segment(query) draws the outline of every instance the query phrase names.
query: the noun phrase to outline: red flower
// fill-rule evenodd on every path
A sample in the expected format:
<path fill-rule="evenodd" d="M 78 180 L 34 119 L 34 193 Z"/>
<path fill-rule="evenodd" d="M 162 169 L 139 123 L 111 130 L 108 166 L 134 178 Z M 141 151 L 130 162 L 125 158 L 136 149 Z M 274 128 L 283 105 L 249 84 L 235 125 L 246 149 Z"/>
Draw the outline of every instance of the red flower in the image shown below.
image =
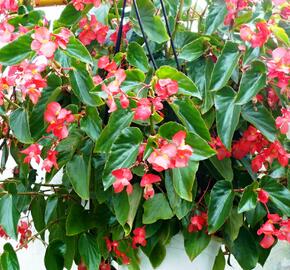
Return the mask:
<path fill-rule="evenodd" d="M 269 248 L 274 244 L 275 240 L 275 239 L 271 234 L 269 235 L 264 235 L 263 239 L 260 242 L 261 247 L 265 248 L 263 249 L 267 249 Z"/>
<path fill-rule="evenodd" d="M 271 88 L 268 91 L 267 99 L 268 105 L 269 105 L 271 109 L 275 108 L 279 103 L 280 100 L 278 96 L 275 91 Z"/>
<path fill-rule="evenodd" d="M 108 56 L 102 56 L 98 61 L 98 68 L 104 69 L 109 72 L 111 72 L 116 71 L 118 67 L 115 61 L 113 59 L 111 62 Z"/>
<path fill-rule="evenodd" d="M 18 4 L 16 0 L 1 0 L 0 3 L 0 14 L 3 14 L 11 12 L 16 12 L 18 9 Z"/>
<path fill-rule="evenodd" d="M 152 113 L 152 109 L 151 107 L 152 105 L 149 99 L 145 98 L 141 98 L 143 99 L 138 100 L 137 104 L 137 108 L 131 109 L 135 112 L 134 117 L 135 120 L 139 120 L 144 121 L 150 118 L 150 117 Z"/>
<path fill-rule="evenodd" d="M 19 152 L 26 155 L 27 155 L 24 159 L 24 163 L 26 163 L 30 164 L 32 159 L 34 159 L 37 164 L 41 163 L 40 162 L 40 153 L 41 155 L 40 145 L 38 144 L 32 144 L 27 148 Z"/>
<path fill-rule="evenodd" d="M 21 221 L 19 226 L 18 227 L 18 233 L 20 234 L 20 238 L 19 243 L 20 245 L 25 247 L 26 249 L 27 247 L 27 245 L 28 241 L 32 234 L 31 230 L 29 229 L 30 225 L 27 222 Z"/>
<path fill-rule="evenodd" d="M 178 91 L 178 82 L 170 79 L 159 79 L 155 86 L 155 91 L 157 95 L 158 96 L 162 99 L 166 99 L 172 95 L 176 94 Z"/>
<path fill-rule="evenodd" d="M 155 193 L 152 184 L 155 183 L 160 182 L 161 180 L 161 179 L 158 175 L 152 174 L 144 174 L 141 180 L 140 185 L 142 187 L 144 187 L 144 198 L 147 200 L 153 197 Z"/>
<path fill-rule="evenodd" d="M 31 44 L 31 49 L 37 52 L 38 55 L 43 55 L 48 58 L 52 58 L 54 55 L 55 50 L 56 52 L 57 47 L 55 43 L 51 39 L 51 34 L 47 28 L 45 27 L 39 27 L 35 29 L 35 33 L 33 34 L 32 35 L 33 40 Z"/>
<path fill-rule="evenodd" d="M 212 136 L 211 141 L 210 143 L 209 143 L 212 148 L 217 151 L 217 158 L 220 160 L 222 160 L 226 158 L 230 158 L 231 156 L 231 152 L 226 149 L 226 148 L 219 137 L 213 138 Z"/>
<path fill-rule="evenodd" d="M 286 135 L 290 127 L 290 109 L 288 108 L 282 108 L 281 110 L 282 116 L 277 117 L 276 120 L 276 127 L 279 128 L 281 133 Z"/>
<path fill-rule="evenodd" d="M 190 223 L 188 227 L 188 230 L 190 233 L 200 231 L 202 230 L 204 226 L 207 226 L 207 213 L 203 212 L 201 212 L 201 213 L 192 217 L 191 218 Z"/>
<path fill-rule="evenodd" d="M 94 4 L 95 7 L 99 7 L 101 3 L 101 0 L 72 0 L 72 3 L 76 10 L 81 11 L 83 10 L 86 4 Z"/>
<path fill-rule="evenodd" d="M 87 269 L 86 265 L 82 262 L 78 265 L 78 270 L 87 270 Z"/>
<path fill-rule="evenodd" d="M 108 264 L 104 261 L 103 260 L 99 266 L 99 270 L 111 270 L 111 268 L 110 264 Z"/>
<path fill-rule="evenodd" d="M 0 238 L 8 239 L 9 238 L 4 229 L 0 226 Z"/>
<path fill-rule="evenodd" d="M 55 38 L 55 42 L 56 46 L 62 48 L 62 49 L 66 49 L 67 45 L 72 34 L 69 29 L 65 28 L 61 28 L 59 34 L 52 34 Z"/>
<path fill-rule="evenodd" d="M 267 193 L 265 190 L 261 189 L 259 189 L 258 194 L 258 201 L 260 201 L 260 202 L 265 204 L 268 203 L 269 197 L 268 191 Z"/>
<path fill-rule="evenodd" d="M 130 31 L 131 27 L 131 22 L 127 22 L 129 23 L 124 24 L 122 30 L 122 40 L 125 40 L 126 42 L 126 37 L 128 32 Z M 114 31 L 112 35 L 111 33 L 110 40 L 116 45 L 118 33 L 119 31 L 119 27 L 117 27 L 115 33 Z"/>
<path fill-rule="evenodd" d="M 56 167 L 54 168 L 57 169 L 59 168 L 57 162 L 57 157 L 56 157 L 58 153 L 57 151 L 53 150 L 49 150 L 47 156 L 47 157 L 44 161 L 42 167 L 45 171 L 49 173 L 50 172 L 52 167 Z"/>
<path fill-rule="evenodd" d="M 137 248 L 137 244 L 141 245 L 141 246 L 145 247 L 147 243 L 146 238 L 146 233 L 145 226 L 137 228 L 135 228 L 133 232 L 134 236 L 133 237 L 132 245 L 134 249 Z"/>
<path fill-rule="evenodd" d="M 225 16 L 224 24 L 227 25 L 231 25 L 236 17 L 237 17 L 239 11 L 244 9 L 247 7 L 248 7 L 249 0 L 225 0 L 227 11 L 228 12 L 226 18 Z"/>
<path fill-rule="evenodd" d="M 131 194 L 133 190 L 133 187 L 130 182 L 132 180 L 133 176 L 129 168 L 122 168 L 120 169 L 119 169 L 112 171 L 112 175 L 116 178 L 116 180 L 113 184 L 113 186 L 115 193 L 119 193 L 123 191 L 123 190 L 126 185 L 126 192 L 129 194 Z"/>

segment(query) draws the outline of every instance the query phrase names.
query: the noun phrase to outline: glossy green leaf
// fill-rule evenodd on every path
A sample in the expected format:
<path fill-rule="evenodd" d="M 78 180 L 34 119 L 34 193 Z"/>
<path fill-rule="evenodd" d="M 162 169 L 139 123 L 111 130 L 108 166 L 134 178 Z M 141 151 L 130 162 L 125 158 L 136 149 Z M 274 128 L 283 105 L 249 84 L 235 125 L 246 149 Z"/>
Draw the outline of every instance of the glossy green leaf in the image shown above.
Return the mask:
<path fill-rule="evenodd" d="M 259 187 L 258 182 L 254 181 L 251 185 L 247 186 L 243 192 L 241 199 L 238 206 L 238 212 L 241 213 L 247 211 L 254 210 L 257 204 L 257 194 L 256 189 Z"/>
<path fill-rule="evenodd" d="M 45 12 L 42 10 L 32 10 L 30 12 L 16 16 L 11 16 L 11 17 L 8 21 L 8 23 L 12 25 L 17 29 L 19 26 L 19 25 L 28 27 L 29 26 L 34 26 L 44 19 L 45 15 Z"/>
<path fill-rule="evenodd" d="M 263 105 L 258 103 L 254 105 L 250 103 L 248 103 L 242 107 L 242 117 L 247 121 L 256 127 L 268 140 L 272 142 L 276 140 L 276 134 L 277 130 L 275 124 L 275 120 L 272 115 Z"/>
<path fill-rule="evenodd" d="M 30 206 L 32 218 L 33 218 L 34 226 L 38 232 L 42 231 L 45 227 L 46 226 L 44 218 L 45 218 L 45 214 L 46 202 L 43 196 L 36 196 L 32 201 Z M 44 237 L 44 233 L 42 233 L 41 235 L 43 239 Z"/>
<path fill-rule="evenodd" d="M 190 99 L 178 99 L 180 100 L 175 100 L 175 102 L 171 104 L 170 104 L 177 116 L 180 120 L 190 132 L 194 132 L 193 133 L 198 135 L 204 139 L 208 141 L 210 140 L 210 134 L 208 129 L 200 113 Z"/>
<path fill-rule="evenodd" d="M 178 82 L 178 93 L 176 94 L 181 94 L 191 96 L 197 97 L 197 98 L 201 99 L 201 96 L 196 86 L 190 78 L 188 77 L 183 73 L 178 71 L 174 68 L 169 66 L 163 66 L 156 71 L 156 76 L 160 79 L 164 79 L 169 78 Z"/>
<path fill-rule="evenodd" d="M 225 256 L 222 250 L 223 249 L 219 249 L 219 251 L 215 258 L 214 264 L 212 270 L 224 270 L 225 268 L 226 263 L 225 258 Z"/>
<path fill-rule="evenodd" d="M 180 53 L 178 57 L 187 61 L 193 61 L 197 59 L 204 54 L 205 50 L 206 50 L 205 41 L 207 41 L 207 39 L 203 37 L 201 37 L 189 43 L 182 48 Z"/>
<path fill-rule="evenodd" d="M 57 211 L 58 199 L 57 197 L 49 197 L 46 202 L 45 214 L 44 217 L 45 224 L 48 224 L 53 218 L 57 213 L 55 212 Z"/>
<path fill-rule="evenodd" d="M 63 270 L 64 266 L 64 258 L 65 252 L 67 247 L 65 245 L 63 241 L 59 240 L 55 240 L 51 242 L 50 242 L 46 250 L 44 260 L 46 269 L 49 270 Z"/>
<path fill-rule="evenodd" d="M 87 107 L 86 110 L 86 115 L 81 119 L 80 124 L 81 129 L 86 132 L 87 135 L 94 141 L 96 141 L 100 135 L 102 128 L 102 121 L 99 115 L 98 110 L 94 107 Z"/>
<path fill-rule="evenodd" d="M 116 110 L 118 111 L 113 112 L 110 116 L 109 121 L 107 125 L 102 131 L 99 138 L 96 143 L 95 150 L 95 152 L 103 152 L 108 153 L 110 150 L 114 142 L 125 128 L 129 126 L 133 118 L 134 113 L 132 111 L 121 109 Z"/>
<path fill-rule="evenodd" d="M 28 33 L 24 35 L 20 35 L 17 39 L 0 48 L 0 65 L 11 66 L 19 63 L 25 59 L 27 59 L 34 53 L 31 49 L 31 44 L 32 40 L 31 36 L 32 32 L 28 32 Z"/>
<path fill-rule="evenodd" d="M 13 196 L 8 194 L 1 197 L 0 202 L 0 224 L 1 226 L 7 234 L 7 235 L 16 240 L 17 238 L 17 227 L 20 215 L 13 202 Z"/>
<path fill-rule="evenodd" d="M 221 175 L 224 179 L 228 180 L 232 180 L 233 178 L 233 172 L 231 160 L 230 158 L 226 158 L 222 160 L 218 160 L 216 156 L 214 156 L 209 159 L 210 161 Z"/>
<path fill-rule="evenodd" d="M 0 267 L 1 270 L 20 270 L 20 268 L 18 260 L 17 255 L 12 246 L 10 243 L 6 243 L 3 248 L 3 252 L 1 256 L 1 260 Z"/>
<path fill-rule="evenodd" d="M 234 241 L 238 236 L 240 229 L 243 225 L 244 220 L 243 218 L 243 214 L 239 214 L 236 207 L 233 207 L 228 219 L 225 224 L 224 227 L 224 238 L 229 241 Z"/>
<path fill-rule="evenodd" d="M 172 169 L 172 171 L 173 185 L 176 192 L 181 198 L 187 200 L 187 201 L 191 201 L 193 200 L 192 195 L 192 190 L 194 183 L 195 179 L 195 175 L 198 169 L 199 163 L 194 161 L 190 160 L 187 167 L 183 168 L 178 168 Z"/>
<path fill-rule="evenodd" d="M 213 188 L 210 194 L 210 198 L 208 212 L 208 230 L 209 234 L 211 234 L 215 232 L 224 224 L 230 213 L 232 208 L 234 196 L 234 194 L 231 182 L 226 180 L 221 180 L 216 183 Z"/>
<path fill-rule="evenodd" d="M 268 192 L 270 200 L 275 204 L 277 208 L 281 210 L 286 216 L 290 216 L 290 191 L 285 187 L 279 183 L 274 179 L 268 177 L 264 177 L 261 181 L 260 184 L 261 188 Z"/>
<path fill-rule="evenodd" d="M 87 267 L 88 270 L 93 270 L 98 269 L 99 265 L 101 261 L 101 256 L 97 242 L 96 238 L 90 234 L 86 233 L 81 235 L 80 240 L 79 238 L 78 248 L 80 255 L 84 262 Z"/>
<path fill-rule="evenodd" d="M 14 135 L 19 141 L 23 143 L 28 144 L 32 143 L 33 141 L 30 130 L 29 125 L 28 115 L 27 111 L 21 108 L 17 109 L 11 113 L 9 120 L 10 127 Z"/>
<path fill-rule="evenodd" d="M 162 244 L 159 242 L 158 242 L 153 249 L 149 257 L 150 262 L 154 269 L 161 265 L 166 256 L 166 247 Z"/>
<path fill-rule="evenodd" d="M 146 72 L 148 71 L 150 67 L 149 64 L 148 59 L 142 46 L 135 42 L 130 42 L 128 46 L 127 53 L 127 59 L 130 65 L 134 66 L 134 67 L 138 68 L 144 72 Z"/>
<path fill-rule="evenodd" d="M 259 258 L 257 244 L 258 244 L 256 240 L 246 228 L 242 227 L 240 230 L 238 237 L 233 243 L 232 248 L 231 246 L 231 251 L 235 258 L 243 269 L 246 270 L 250 270 L 254 268 L 258 262 L 258 256 Z"/>
<path fill-rule="evenodd" d="M 91 158 L 87 156 L 81 155 L 77 154 L 79 155 L 72 156 L 74 157 L 67 163 L 66 168 L 66 172 L 73 187 L 75 191 L 81 198 L 86 200 L 89 199 L 90 191 L 89 187 L 90 185 L 90 180 L 91 162 Z"/>
<path fill-rule="evenodd" d="M 186 131 L 185 127 L 182 125 L 175 122 L 170 121 L 170 122 L 165 123 L 159 127 L 158 134 L 163 138 L 165 138 L 171 140 L 174 135 L 181 130 Z"/>
<path fill-rule="evenodd" d="M 93 61 L 91 56 L 89 52 L 86 48 L 78 39 L 73 36 L 71 36 L 67 45 L 67 47 L 64 51 L 65 53 L 79 61 L 81 61 L 88 64 L 93 65 Z"/>
<path fill-rule="evenodd" d="M 137 0 L 136 2 L 142 22 L 143 27 L 145 32 L 148 37 L 149 40 L 157 43 L 161 43 L 166 42 L 169 38 L 164 25 L 160 17 L 161 16 L 156 16 L 156 12 L 155 8 L 153 4 L 150 0 Z M 133 15 L 135 16 L 135 9 Z"/>
<path fill-rule="evenodd" d="M 192 233 L 190 233 L 186 230 L 183 231 L 184 239 L 184 244 L 185 250 L 190 260 L 192 261 L 207 247 L 210 242 L 211 238 L 204 230 Z"/>
<path fill-rule="evenodd" d="M 260 222 L 267 214 L 267 213 L 264 206 L 260 203 L 259 202 L 255 208 L 255 209 L 245 212 L 245 216 L 246 216 L 247 223 L 251 225 L 251 227 L 255 227 L 259 221 Z"/>
<path fill-rule="evenodd" d="M 125 190 L 123 192 L 115 194 L 114 195 L 112 199 L 114 211 L 116 217 L 119 223 L 123 226 L 124 226 L 128 219 L 129 210 L 130 208 L 128 195 Z"/>
<path fill-rule="evenodd" d="M 138 128 L 130 127 L 123 130 L 120 135 L 114 143 L 112 147 L 112 150 L 108 158 L 104 169 L 103 176 L 103 184 L 105 190 L 109 188 L 114 182 L 116 178 L 112 175 L 112 171 L 122 168 L 127 168 L 131 166 L 136 160 L 139 150 L 139 146 L 143 139 L 143 136 L 141 132 Z"/>
<path fill-rule="evenodd" d="M 66 222 L 66 235 L 71 236 L 79 234 L 95 227 L 96 227 L 96 221 L 92 215 L 91 216 L 89 210 L 85 210 L 81 205 L 74 204 L 70 207 Z"/>
<path fill-rule="evenodd" d="M 142 220 L 143 224 L 150 224 L 154 223 L 158 220 L 165 220 L 170 219 L 173 217 L 173 213 L 166 198 L 164 194 L 160 193 L 159 194 L 155 194 L 154 197 L 146 201 L 145 202 L 143 206 L 144 209 L 143 218 Z"/>
<path fill-rule="evenodd" d="M 235 91 L 230 87 L 225 87 L 218 91 L 215 95 L 215 99 L 214 97 L 215 102 L 216 114 L 216 122 L 218 135 L 223 143 L 227 149 L 231 149 L 231 146 L 234 133 L 239 121 L 240 116 L 241 108 L 240 106 L 235 104 Z"/>
<path fill-rule="evenodd" d="M 270 27 L 272 32 L 278 40 L 283 42 L 283 43 L 289 47 L 290 45 L 289 38 L 287 34 L 287 33 L 284 28 L 278 26 L 278 25 L 274 25 Z"/>
<path fill-rule="evenodd" d="M 240 54 L 237 44 L 229 41 L 224 45 L 224 47 L 213 69 L 212 73 L 210 86 L 210 90 L 215 91 L 219 90 L 225 86 L 228 82 L 234 70 L 234 69 L 237 65 L 239 60 Z"/>
<path fill-rule="evenodd" d="M 244 73 L 241 80 L 240 84 L 239 91 L 236 97 L 235 103 L 239 105 L 243 105 L 250 101 L 250 100 L 258 94 L 260 90 L 264 88 L 266 85 L 266 68 L 264 63 L 256 61 L 252 63 L 251 68 Z"/>

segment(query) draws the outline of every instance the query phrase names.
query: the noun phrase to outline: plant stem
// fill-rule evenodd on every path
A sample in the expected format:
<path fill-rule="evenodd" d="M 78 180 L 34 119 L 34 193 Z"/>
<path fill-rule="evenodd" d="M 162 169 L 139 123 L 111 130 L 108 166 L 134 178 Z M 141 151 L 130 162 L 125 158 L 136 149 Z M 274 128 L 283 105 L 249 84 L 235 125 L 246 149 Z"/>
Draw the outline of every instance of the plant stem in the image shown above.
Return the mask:
<path fill-rule="evenodd" d="M 17 108 L 22 108 L 20 106 L 6 97 L 4 95 L 4 99 L 11 105 Z"/>
<path fill-rule="evenodd" d="M 115 0 L 113 0 L 115 13 L 117 19 L 118 25 L 120 23 L 120 19 L 118 10 L 117 1 Z"/>
<path fill-rule="evenodd" d="M 176 35 L 179 22 L 181 17 L 182 17 L 182 13 L 184 4 L 184 0 L 180 0 L 179 9 L 175 19 L 175 24 L 174 29 L 172 35 L 172 39 L 174 40 Z"/>

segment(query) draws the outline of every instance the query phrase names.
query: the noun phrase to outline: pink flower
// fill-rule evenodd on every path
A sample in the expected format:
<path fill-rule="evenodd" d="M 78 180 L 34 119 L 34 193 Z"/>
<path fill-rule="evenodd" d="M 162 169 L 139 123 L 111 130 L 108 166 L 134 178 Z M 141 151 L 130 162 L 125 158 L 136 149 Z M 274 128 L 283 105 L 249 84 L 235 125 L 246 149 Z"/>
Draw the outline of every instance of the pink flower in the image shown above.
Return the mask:
<path fill-rule="evenodd" d="M 69 29 L 65 28 L 61 28 L 59 34 L 52 34 L 55 38 L 55 42 L 56 46 L 62 48 L 62 49 L 66 49 L 67 45 L 72 34 Z"/>
<path fill-rule="evenodd" d="M 127 194 L 131 194 L 133 190 L 133 187 L 130 182 L 132 180 L 133 176 L 129 168 L 122 168 L 120 169 L 119 169 L 112 171 L 112 175 L 116 178 L 116 180 L 113 184 L 113 186 L 115 193 L 119 193 L 122 192 L 125 186 L 127 187 L 126 190 Z"/>
<path fill-rule="evenodd" d="M 152 184 L 155 183 L 160 182 L 161 180 L 161 179 L 158 175 L 152 174 L 144 174 L 141 180 L 140 185 L 142 187 L 144 187 L 144 198 L 147 200 L 153 197 L 155 193 Z"/>
<path fill-rule="evenodd" d="M 146 237 L 146 233 L 145 226 L 137 228 L 136 227 L 133 231 L 134 237 L 133 235 L 132 245 L 135 250 L 137 248 L 137 244 L 138 244 L 144 247 L 147 245 Z"/>
<path fill-rule="evenodd" d="M 112 72 L 117 70 L 118 67 L 115 61 L 113 59 L 111 62 L 108 56 L 102 56 L 98 61 L 98 68 L 103 69 L 104 69 L 108 72 Z"/>
<path fill-rule="evenodd" d="M 5 14 L 11 12 L 16 12 L 18 9 L 18 4 L 16 0 L 1 0 L 0 3 L 0 14 Z"/>
<path fill-rule="evenodd" d="M 83 10 L 86 4 L 94 4 L 95 7 L 99 7 L 101 3 L 101 0 L 72 0 L 72 3 L 76 10 L 81 11 Z"/>
<path fill-rule="evenodd" d="M 5 21 L 1 23 L 0 24 L 0 42 L 7 43 L 13 40 L 14 39 L 14 35 L 13 33 L 15 28 L 14 27 L 14 26 L 9 24 L 9 23 Z"/>
<path fill-rule="evenodd" d="M 264 204 L 268 203 L 269 199 L 269 195 L 268 192 L 264 191 L 266 190 L 260 189 L 259 188 L 258 195 L 258 201 L 259 201 Z"/>
<path fill-rule="evenodd" d="M 206 227 L 207 225 L 207 213 L 205 212 L 201 212 L 201 213 L 192 217 L 191 218 L 190 223 L 188 227 L 188 232 L 192 233 L 193 232 L 201 231 L 205 225 Z"/>
<path fill-rule="evenodd" d="M 159 79 L 155 86 L 155 91 L 158 96 L 162 99 L 166 99 L 172 95 L 176 94 L 178 91 L 178 82 L 170 79 Z"/>
<path fill-rule="evenodd" d="M 31 44 L 31 49 L 36 51 L 39 55 L 43 55 L 48 58 L 52 58 L 54 55 L 55 50 L 56 52 L 57 47 L 55 43 L 51 39 L 51 34 L 47 28 L 45 27 L 39 27 L 35 29 L 35 33 L 33 34 L 32 35 L 33 40 Z"/>
<path fill-rule="evenodd" d="M 152 109 L 151 107 L 152 105 L 149 99 L 145 98 L 141 98 L 143 99 L 138 100 L 137 104 L 137 108 L 131 109 L 135 112 L 134 117 L 135 120 L 139 120 L 144 121 L 150 118 L 150 117 L 152 113 Z"/>
<path fill-rule="evenodd" d="M 52 167 L 55 167 L 55 169 L 58 169 L 57 159 L 56 155 L 57 157 L 58 152 L 54 150 L 49 150 L 47 154 L 47 156 L 43 163 L 42 169 L 43 169 L 47 172 L 49 173 L 50 172 Z"/>
<path fill-rule="evenodd" d="M 40 162 L 40 153 L 41 155 L 40 145 L 38 144 L 32 144 L 27 148 L 19 152 L 26 155 L 26 157 L 24 159 L 24 163 L 30 164 L 32 159 L 34 159 L 37 164 L 41 163 Z"/>
<path fill-rule="evenodd" d="M 243 25 L 240 29 L 240 36 L 242 40 L 250 42 L 248 41 L 251 41 L 254 34 L 254 33 L 249 26 Z"/>
<path fill-rule="evenodd" d="M 126 40 L 127 33 L 130 31 L 131 27 L 131 22 L 127 22 L 129 23 L 124 24 L 122 30 L 122 40 Z M 117 27 L 115 32 L 110 36 L 110 40 L 116 45 L 118 33 L 119 31 L 119 27 Z"/>
<path fill-rule="evenodd" d="M 277 117 L 276 120 L 276 127 L 279 128 L 281 133 L 283 134 L 287 134 L 288 131 L 290 126 L 290 109 L 288 108 L 282 108 L 281 110 L 282 116 Z"/>

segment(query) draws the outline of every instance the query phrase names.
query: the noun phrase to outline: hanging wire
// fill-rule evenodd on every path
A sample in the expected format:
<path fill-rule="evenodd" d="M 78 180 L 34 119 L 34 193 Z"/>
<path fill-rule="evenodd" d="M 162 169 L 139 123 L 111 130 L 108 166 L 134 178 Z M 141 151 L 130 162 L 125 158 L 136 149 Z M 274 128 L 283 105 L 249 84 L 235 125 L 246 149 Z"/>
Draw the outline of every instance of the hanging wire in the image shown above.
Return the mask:
<path fill-rule="evenodd" d="M 174 44 L 173 37 L 172 39 L 172 34 L 170 28 L 167 16 L 167 14 L 164 4 L 163 0 L 160 0 L 160 2 L 164 18 L 166 26 L 167 32 L 170 38 L 170 41 L 171 45 L 175 60 L 176 64 L 178 70 L 180 71 L 180 67 L 176 51 Z"/>
<path fill-rule="evenodd" d="M 136 1 L 137 0 L 133 0 L 134 10 L 135 8 L 136 15 L 140 28 L 145 44 L 149 55 L 149 57 L 151 61 L 155 71 L 156 69 L 157 71 L 157 66 L 151 51 L 149 46 L 148 42 L 143 26 L 142 22 L 138 8 Z"/>
<path fill-rule="evenodd" d="M 122 39 L 123 27 L 125 15 L 125 11 L 126 5 L 127 0 L 124 0 L 123 3 L 121 18 L 121 19 L 118 32 L 116 45 L 115 50 L 115 54 L 117 54 L 120 50 Z"/>

